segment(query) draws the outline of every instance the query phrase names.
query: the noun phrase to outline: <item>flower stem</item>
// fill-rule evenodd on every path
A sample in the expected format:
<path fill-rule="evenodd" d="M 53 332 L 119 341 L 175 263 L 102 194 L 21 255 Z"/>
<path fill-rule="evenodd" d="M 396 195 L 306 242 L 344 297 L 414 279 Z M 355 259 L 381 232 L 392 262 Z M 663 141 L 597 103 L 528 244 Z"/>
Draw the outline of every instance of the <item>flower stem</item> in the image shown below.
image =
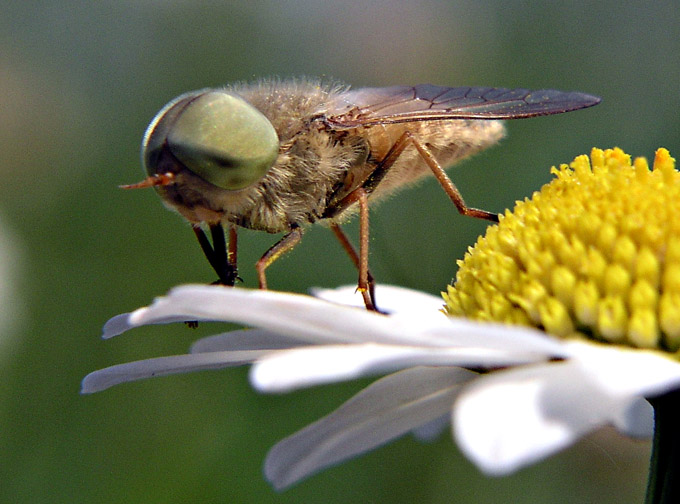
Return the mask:
<path fill-rule="evenodd" d="M 645 504 L 667 504 L 680 502 L 680 428 L 680 390 L 676 390 L 648 400 L 654 409 L 655 419 L 655 428 L 646 498 Z"/>

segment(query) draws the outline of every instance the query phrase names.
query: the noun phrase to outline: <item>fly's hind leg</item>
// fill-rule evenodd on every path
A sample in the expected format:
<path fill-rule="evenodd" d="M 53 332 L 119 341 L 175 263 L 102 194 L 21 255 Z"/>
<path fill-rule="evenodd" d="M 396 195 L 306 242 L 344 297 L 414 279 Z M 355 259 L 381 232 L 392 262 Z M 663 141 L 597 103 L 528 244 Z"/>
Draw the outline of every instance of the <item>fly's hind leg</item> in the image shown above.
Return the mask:
<path fill-rule="evenodd" d="M 455 185 L 448 176 L 445 171 L 430 151 L 411 132 L 405 131 L 390 149 L 385 157 L 378 165 L 365 182 L 363 187 L 370 193 L 374 190 L 407 146 L 411 144 L 415 147 L 423 160 L 428 166 L 439 183 L 456 207 L 460 214 L 494 222 L 498 222 L 498 215 L 494 213 L 470 207 L 466 205 L 462 196 Z"/>

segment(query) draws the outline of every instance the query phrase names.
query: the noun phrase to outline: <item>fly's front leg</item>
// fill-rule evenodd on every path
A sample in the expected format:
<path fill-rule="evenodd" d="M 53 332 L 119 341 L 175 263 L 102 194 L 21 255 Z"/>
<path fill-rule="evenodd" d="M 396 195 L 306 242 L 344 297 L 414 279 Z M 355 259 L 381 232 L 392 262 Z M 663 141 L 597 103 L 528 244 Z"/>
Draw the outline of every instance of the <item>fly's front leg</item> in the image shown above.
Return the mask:
<path fill-rule="evenodd" d="M 212 245 L 201 227 L 196 225 L 192 228 L 206 257 L 218 276 L 217 283 L 228 286 L 233 286 L 238 278 L 236 258 L 237 240 L 237 234 L 234 226 L 230 226 L 229 231 L 229 244 L 227 245 L 224 230 L 221 224 L 211 224 L 210 228 L 212 240 Z"/>
<path fill-rule="evenodd" d="M 303 232 L 302 228 L 294 226 L 291 231 L 287 234 L 278 242 L 269 249 L 256 263 L 256 270 L 258 275 L 259 287 L 261 289 L 267 289 L 267 285 L 265 271 L 270 265 L 282 255 L 292 249 L 300 242 Z"/>
<path fill-rule="evenodd" d="M 218 280 L 212 283 L 228 286 L 233 286 L 238 278 L 236 257 L 237 241 L 237 235 L 235 226 L 231 225 L 229 228 L 229 240 L 227 245 L 222 225 L 218 223 L 210 225 L 212 244 L 210 242 L 202 228 L 198 225 L 191 226 L 205 255 L 211 265 L 218 276 Z M 193 329 L 198 327 L 198 321 L 184 321 L 188 327 Z"/>

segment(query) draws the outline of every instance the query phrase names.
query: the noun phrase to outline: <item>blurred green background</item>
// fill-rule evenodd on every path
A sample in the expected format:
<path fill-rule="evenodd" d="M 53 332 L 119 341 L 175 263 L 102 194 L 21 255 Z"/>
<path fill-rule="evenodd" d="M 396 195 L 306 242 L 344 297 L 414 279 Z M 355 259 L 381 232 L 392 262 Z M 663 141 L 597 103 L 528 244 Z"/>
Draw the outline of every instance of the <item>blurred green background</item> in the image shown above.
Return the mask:
<path fill-rule="evenodd" d="M 425 503 L 560 502 L 638 503 L 643 498 L 649 446 L 603 430 L 553 458 L 504 479 L 487 479 L 459 454 L 448 435 L 427 446 L 406 438 L 312 478 L 283 493 L 275 493 L 260 475 L 267 447 L 334 408 L 366 383 L 330 386 L 283 396 L 260 396 L 249 388 L 245 369 L 171 377 L 122 386 L 93 396 L 79 396 L 79 382 L 87 372 L 116 363 L 185 351 L 192 340 L 219 329 L 206 323 L 195 332 L 180 326 L 143 329 L 106 343 L 99 339 L 101 325 L 111 316 L 146 304 L 178 283 L 212 281 L 214 276 L 186 224 L 164 209 L 152 191 L 121 191 L 116 186 L 142 179 L 138 148 L 146 124 L 168 100 L 187 90 L 267 76 L 326 76 L 360 86 L 424 83 L 566 89 L 594 93 L 605 99 L 596 109 L 511 123 L 504 143 L 453 169 L 451 175 L 470 205 L 495 211 L 511 206 L 550 179 L 549 168 L 596 147 L 620 146 L 631 154 L 651 157 L 660 145 L 680 155 L 680 11 L 676 2 L 505 2 L 486 0 L 448 1 L 251 2 L 131 1 L 112 2 L 0 2 L 0 172 L 4 186 L 0 212 L 0 503 L 178 503 L 421 502 Z M 372 212 L 371 263 L 377 279 L 436 293 L 455 275 L 455 264 L 486 224 L 459 216 L 433 179 L 388 201 Z M 309 231 L 299 247 L 268 270 L 272 288 L 303 292 L 310 286 L 333 286 L 355 282 L 357 274 L 327 229 Z M 240 243 L 241 274 L 247 286 L 255 286 L 254 262 L 277 237 L 243 232 Z M 346 229 L 356 238 L 356 223 Z"/>

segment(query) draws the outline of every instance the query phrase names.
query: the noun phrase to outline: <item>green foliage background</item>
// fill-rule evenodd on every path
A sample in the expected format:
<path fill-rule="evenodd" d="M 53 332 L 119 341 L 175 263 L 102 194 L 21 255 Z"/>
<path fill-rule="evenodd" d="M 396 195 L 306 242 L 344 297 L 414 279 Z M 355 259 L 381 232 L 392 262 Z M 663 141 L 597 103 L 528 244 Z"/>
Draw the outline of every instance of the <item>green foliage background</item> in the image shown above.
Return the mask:
<path fill-rule="evenodd" d="M 79 396 L 79 380 L 88 372 L 115 363 L 185 351 L 194 338 L 218 330 L 206 323 L 195 333 L 183 327 L 144 329 L 106 343 L 99 339 L 101 324 L 111 316 L 144 305 L 176 284 L 214 279 L 187 225 L 164 209 L 151 191 L 120 191 L 116 185 L 140 180 L 139 141 L 150 118 L 170 99 L 187 90 L 267 76 L 326 76 L 359 86 L 405 84 L 479 85 L 582 90 L 605 98 L 597 108 L 567 115 L 512 122 L 505 142 L 450 171 L 470 205 L 500 212 L 550 180 L 549 167 L 597 147 L 620 146 L 631 154 L 651 157 L 660 145 L 680 156 L 680 10 L 675 2 L 505 2 L 489 0 L 443 1 L 313 2 L 309 1 L 193 2 L 185 1 L 5 2 L 0 5 L 0 174 L 3 186 L 0 210 L 5 273 L 0 281 L 0 503 L 178 503 L 421 502 L 425 503 L 558 502 L 636 503 L 643 499 L 649 444 L 625 439 L 605 429 L 555 457 L 505 479 L 487 479 L 459 454 L 448 435 L 428 446 L 406 438 L 363 457 L 327 471 L 283 493 L 275 493 L 260 475 L 267 447 L 334 408 L 365 383 L 330 386 L 284 396 L 259 396 L 248 387 L 246 370 L 231 370 L 159 379 L 120 387 L 92 396 Z M 372 267 L 379 280 L 437 293 L 455 275 L 455 263 L 486 225 L 458 215 L 432 179 L 382 204 L 372 214 Z M 298 249 L 271 267 L 270 286 L 303 293 L 309 286 L 333 286 L 354 282 L 356 274 L 326 228 L 311 229 Z M 243 232 L 239 256 L 246 286 L 256 285 L 251 266 L 276 237 Z"/>

